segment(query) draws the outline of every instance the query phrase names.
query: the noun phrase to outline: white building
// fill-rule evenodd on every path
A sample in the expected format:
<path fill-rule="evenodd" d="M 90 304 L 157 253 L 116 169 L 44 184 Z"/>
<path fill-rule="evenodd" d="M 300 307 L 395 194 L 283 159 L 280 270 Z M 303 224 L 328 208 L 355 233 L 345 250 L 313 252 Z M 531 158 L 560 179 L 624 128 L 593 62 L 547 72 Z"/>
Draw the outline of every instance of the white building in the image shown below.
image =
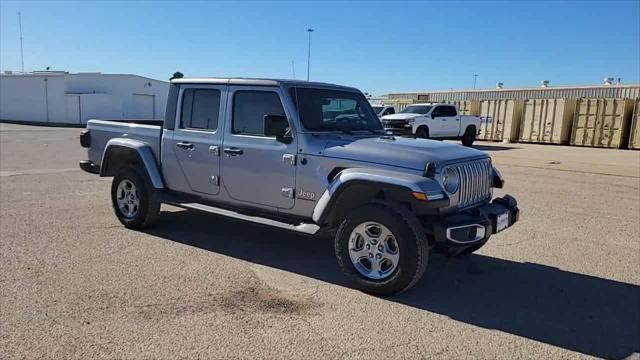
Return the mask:
<path fill-rule="evenodd" d="M 84 124 L 90 119 L 162 119 L 164 114 L 169 83 L 140 76 L 127 74 L 82 73 L 72 74 L 60 71 L 50 71 L 26 73 L 14 73 L 6 71 L 0 75 L 0 120 L 66 124 Z"/>

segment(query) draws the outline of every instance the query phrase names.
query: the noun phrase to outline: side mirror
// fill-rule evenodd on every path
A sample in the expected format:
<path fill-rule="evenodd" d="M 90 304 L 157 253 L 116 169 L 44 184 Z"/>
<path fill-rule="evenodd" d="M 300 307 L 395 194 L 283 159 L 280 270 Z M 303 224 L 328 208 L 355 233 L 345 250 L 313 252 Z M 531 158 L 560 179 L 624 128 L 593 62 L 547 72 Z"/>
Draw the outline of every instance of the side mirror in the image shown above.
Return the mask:
<path fill-rule="evenodd" d="M 266 136 L 275 137 L 276 141 L 287 144 L 292 142 L 292 135 L 288 134 L 289 128 L 289 124 L 287 119 L 285 116 L 277 115 L 265 115 L 263 119 L 264 123 L 264 132 Z"/>

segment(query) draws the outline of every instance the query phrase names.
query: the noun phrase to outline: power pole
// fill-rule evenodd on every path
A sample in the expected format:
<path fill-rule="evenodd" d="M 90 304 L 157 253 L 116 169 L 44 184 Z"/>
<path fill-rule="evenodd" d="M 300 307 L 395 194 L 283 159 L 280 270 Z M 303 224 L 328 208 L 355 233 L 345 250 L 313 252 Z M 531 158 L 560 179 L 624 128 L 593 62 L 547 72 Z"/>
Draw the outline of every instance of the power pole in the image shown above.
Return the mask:
<path fill-rule="evenodd" d="M 311 28 L 309 28 L 306 30 L 308 33 L 308 62 L 307 77 L 307 81 L 309 81 L 310 67 L 310 57 L 311 39 L 311 33 L 315 30 Z"/>
<path fill-rule="evenodd" d="M 24 73 L 24 66 L 23 47 L 23 38 L 22 31 L 21 18 L 21 14 L 22 13 L 18 12 L 19 18 L 19 25 L 20 41 L 21 59 L 21 72 Z"/>
<path fill-rule="evenodd" d="M 476 86 L 478 74 L 474 74 L 474 78 L 473 89 L 476 89 Z"/>

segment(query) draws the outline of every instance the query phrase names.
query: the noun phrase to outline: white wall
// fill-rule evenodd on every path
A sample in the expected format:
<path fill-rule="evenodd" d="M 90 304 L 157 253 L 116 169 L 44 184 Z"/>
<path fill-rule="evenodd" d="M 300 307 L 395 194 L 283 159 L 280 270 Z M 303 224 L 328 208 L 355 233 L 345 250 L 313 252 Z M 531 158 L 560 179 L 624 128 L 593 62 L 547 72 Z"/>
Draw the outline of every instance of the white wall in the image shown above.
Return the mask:
<path fill-rule="evenodd" d="M 147 118 L 163 119 L 169 83 L 134 75 L 94 74 L 59 74 L 42 74 L 10 75 L 0 74 L 0 120 L 78 124 L 78 113 L 81 113 L 81 122 L 85 124 L 88 119 L 96 118 L 107 119 L 134 119 Z M 140 108 L 140 104 L 134 101 L 135 94 L 153 96 L 154 101 L 145 102 L 154 107 L 153 111 Z M 80 97 L 80 109 L 76 112 L 77 96 Z"/>
<path fill-rule="evenodd" d="M 122 100 L 122 112 L 119 118 L 126 119 L 130 119 L 141 118 L 141 114 L 136 111 L 133 94 L 151 95 L 155 95 L 155 119 L 162 119 L 164 116 L 164 112 L 166 104 L 166 98 L 168 93 L 169 83 L 135 75 L 103 74 L 68 74 L 66 80 L 66 93 L 104 93 L 120 97 Z"/>
<path fill-rule="evenodd" d="M 58 75 L 49 75 L 45 76 L 0 76 L 0 120 L 51 122 L 58 122 L 62 123 L 66 122 L 66 109 L 64 95 L 64 76 Z"/>

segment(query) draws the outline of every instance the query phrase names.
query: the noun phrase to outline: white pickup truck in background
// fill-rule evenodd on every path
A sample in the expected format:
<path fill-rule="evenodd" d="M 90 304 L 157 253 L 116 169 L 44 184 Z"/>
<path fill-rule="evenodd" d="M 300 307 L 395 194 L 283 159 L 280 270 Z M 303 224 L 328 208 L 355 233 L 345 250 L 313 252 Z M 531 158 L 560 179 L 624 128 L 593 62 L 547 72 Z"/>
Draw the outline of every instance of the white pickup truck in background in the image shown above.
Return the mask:
<path fill-rule="evenodd" d="M 412 135 L 418 138 L 449 139 L 461 139 L 463 146 L 471 146 L 479 133 L 481 117 L 461 115 L 455 105 L 439 103 L 425 103 L 423 104 L 413 104 L 396 114 L 383 116 L 381 120 L 386 131 L 393 134 L 404 135 Z"/>

